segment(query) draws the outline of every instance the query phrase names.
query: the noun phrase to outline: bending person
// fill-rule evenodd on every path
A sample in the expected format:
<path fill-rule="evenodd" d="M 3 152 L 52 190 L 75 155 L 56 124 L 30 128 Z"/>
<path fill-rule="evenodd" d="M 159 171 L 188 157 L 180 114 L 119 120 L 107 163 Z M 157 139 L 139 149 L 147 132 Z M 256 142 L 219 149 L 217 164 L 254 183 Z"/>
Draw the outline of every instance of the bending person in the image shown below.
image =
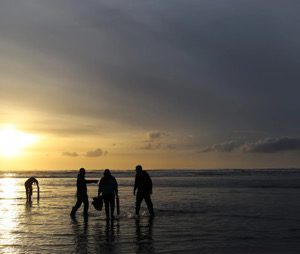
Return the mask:
<path fill-rule="evenodd" d="M 37 188 L 37 198 L 39 201 L 39 195 L 40 197 L 39 193 L 40 189 L 39 191 L 39 185 L 38 181 L 35 177 L 31 177 L 25 181 L 24 186 L 25 184 L 26 196 L 26 200 L 30 202 L 31 202 L 32 191 L 33 191 L 32 185 L 35 184 L 36 184 Z"/>
<path fill-rule="evenodd" d="M 151 217 L 154 217 L 153 205 L 151 200 L 152 188 L 152 181 L 149 175 L 146 171 L 143 170 L 141 165 L 137 165 L 136 168 L 135 184 L 134 185 L 133 195 L 135 195 L 136 194 L 136 211 L 136 215 L 139 216 L 139 211 L 142 202 L 144 198 Z M 136 193 L 136 189 L 137 191 L 137 195 Z"/>
<path fill-rule="evenodd" d="M 70 214 L 71 217 L 74 218 L 78 209 L 79 209 L 82 203 L 84 204 L 84 216 L 87 217 L 88 215 L 89 204 L 87 192 L 87 184 L 92 183 L 96 183 L 99 181 L 97 180 L 86 180 L 85 177 L 85 172 L 86 172 L 84 168 L 80 168 L 79 173 L 77 179 L 77 201 Z"/>
<path fill-rule="evenodd" d="M 114 219 L 115 201 L 116 195 L 118 198 L 118 184 L 114 176 L 112 176 L 110 171 L 111 170 L 107 169 L 104 171 L 104 175 L 100 180 L 98 192 L 99 197 L 101 192 L 102 194 L 103 200 L 104 200 L 106 216 L 106 219 L 110 219 L 108 218 Z"/>

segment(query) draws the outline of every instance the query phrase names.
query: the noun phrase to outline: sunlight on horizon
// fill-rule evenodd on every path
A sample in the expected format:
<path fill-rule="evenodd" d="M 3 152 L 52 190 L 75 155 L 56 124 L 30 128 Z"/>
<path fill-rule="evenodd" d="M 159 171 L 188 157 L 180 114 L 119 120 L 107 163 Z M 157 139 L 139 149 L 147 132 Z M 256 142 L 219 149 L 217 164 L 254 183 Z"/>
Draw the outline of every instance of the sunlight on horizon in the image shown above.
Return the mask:
<path fill-rule="evenodd" d="M 17 129 L 15 125 L 9 124 L 5 124 L 0 130 L 0 156 L 7 158 L 9 158 L 21 155 L 25 148 L 26 148 L 34 144 L 38 141 L 38 136 L 36 135 L 31 134 L 23 132 Z"/>

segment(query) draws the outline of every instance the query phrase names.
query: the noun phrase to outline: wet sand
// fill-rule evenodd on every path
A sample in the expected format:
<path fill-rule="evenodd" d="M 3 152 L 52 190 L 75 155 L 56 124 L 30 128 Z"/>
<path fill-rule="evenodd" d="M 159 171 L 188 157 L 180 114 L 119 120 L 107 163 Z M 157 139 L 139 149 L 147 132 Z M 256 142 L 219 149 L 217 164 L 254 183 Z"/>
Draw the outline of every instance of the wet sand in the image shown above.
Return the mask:
<path fill-rule="evenodd" d="M 112 223 L 107 223 L 103 211 L 99 212 L 90 206 L 89 217 L 88 221 L 84 221 L 82 207 L 78 210 L 77 220 L 72 220 L 69 215 L 71 208 L 75 204 L 76 179 L 73 174 L 68 177 L 43 178 L 38 176 L 41 188 L 41 199 L 37 203 L 35 191 L 32 204 L 26 203 L 24 184 L 24 178 L 0 178 L 0 245 L 1 253 L 299 253 L 300 249 L 300 187 L 300 173 L 284 174 L 270 173 L 266 174 L 248 173 L 217 174 L 183 173 L 171 175 L 158 174 L 153 173 L 154 190 L 153 199 L 156 217 L 151 220 L 143 203 L 140 219 L 134 218 L 134 198 L 132 194 L 133 177 L 127 174 L 117 176 L 120 185 L 119 189 L 121 205 L 121 216 Z M 97 185 L 92 185 L 88 188 L 90 201 L 97 193 Z"/>

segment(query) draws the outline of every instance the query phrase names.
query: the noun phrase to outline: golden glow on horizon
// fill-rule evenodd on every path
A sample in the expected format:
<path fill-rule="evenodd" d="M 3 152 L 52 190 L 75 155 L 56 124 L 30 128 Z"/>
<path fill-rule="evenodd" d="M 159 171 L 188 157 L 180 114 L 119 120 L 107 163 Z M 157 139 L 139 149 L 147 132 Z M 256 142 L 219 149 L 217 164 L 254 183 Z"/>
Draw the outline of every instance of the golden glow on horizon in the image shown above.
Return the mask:
<path fill-rule="evenodd" d="M 21 131 L 17 130 L 16 126 L 7 124 L 1 128 L 0 129 L 0 156 L 2 156 L 8 158 L 15 157 L 21 154 L 25 148 L 26 148 L 34 144 L 38 141 L 38 136 L 31 134 L 25 133 Z"/>

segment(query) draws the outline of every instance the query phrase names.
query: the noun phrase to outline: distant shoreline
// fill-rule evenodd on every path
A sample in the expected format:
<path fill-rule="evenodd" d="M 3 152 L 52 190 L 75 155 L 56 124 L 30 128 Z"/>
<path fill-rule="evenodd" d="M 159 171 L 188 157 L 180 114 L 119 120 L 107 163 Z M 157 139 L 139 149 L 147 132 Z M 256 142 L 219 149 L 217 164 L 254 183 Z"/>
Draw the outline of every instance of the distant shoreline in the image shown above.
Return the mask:
<path fill-rule="evenodd" d="M 253 171 L 282 170 L 300 170 L 300 168 L 292 167 L 276 167 L 272 168 L 165 168 L 161 169 L 157 168 L 151 168 L 145 170 L 149 171 L 250 171 L 248 170 Z M 35 172 L 78 172 L 78 169 L 44 169 L 16 170 L 0 169 L 0 173 L 14 173 Z M 134 170 L 134 168 L 130 169 L 116 169 L 110 168 L 111 171 L 120 172 L 124 172 L 128 171 L 130 172 Z M 90 169 L 86 168 L 88 172 L 94 172 L 103 171 L 107 168 L 99 169 Z"/>
<path fill-rule="evenodd" d="M 272 175 L 288 175 L 293 174 L 297 175 L 300 174 L 300 168 L 263 168 L 261 169 L 151 169 L 147 170 L 151 175 L 153 177 L 186 177 L 201 176 L 205 177 L 216 176 L 234 176 L 238 175 L 242 176 L 255 175 Z M 1 170 L 0 173 L 0 178 L 27 178 L 31 176 L 42 178 L 76 178 L 79 170 L 25 170 L 5 171 Z M 135 175 L 135 171 L 133 169 L 127 170 L 129 169 L 122 170 L 116 169 L 112 169 L 113 173 L 118 177 L 132 177 Z M 93 178 L 98 177 L 102 175 L 104 170 L 102 169 L 95 170 L 91 169 L 87 169 L 87 178 Z"/>

